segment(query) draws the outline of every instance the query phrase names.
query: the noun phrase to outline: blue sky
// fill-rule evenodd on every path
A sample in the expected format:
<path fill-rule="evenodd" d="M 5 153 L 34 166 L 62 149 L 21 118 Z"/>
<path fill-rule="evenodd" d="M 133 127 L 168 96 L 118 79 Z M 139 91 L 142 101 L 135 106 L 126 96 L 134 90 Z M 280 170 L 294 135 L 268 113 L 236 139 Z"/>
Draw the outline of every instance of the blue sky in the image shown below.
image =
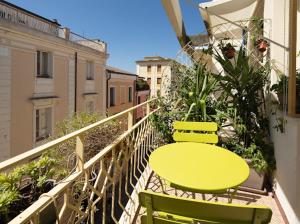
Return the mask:
<path fill-rule="evenodd" d="M 109 65 L 121 68 L 135 73 L 135 61 L 141 59 L 145 56 L 152 56 L 157 55 L 174 58 L 180 47 L 162 5 L 160 0 L 61 0 L 8 0 L 12 3 L 50 19 L 57 19 L 59 23 L 63 26 L 69 27 L 72 31 L 89 38 L 95 38 L 103 40 L 108 43 L 108 52 L 110 55 L 108 62 Z M 205 0 L 180 0 L 187 32 L 189 34 L 195 34 L 203 32 L 204 30 L 200 14 L 194 3 L 207 1 Z"/>

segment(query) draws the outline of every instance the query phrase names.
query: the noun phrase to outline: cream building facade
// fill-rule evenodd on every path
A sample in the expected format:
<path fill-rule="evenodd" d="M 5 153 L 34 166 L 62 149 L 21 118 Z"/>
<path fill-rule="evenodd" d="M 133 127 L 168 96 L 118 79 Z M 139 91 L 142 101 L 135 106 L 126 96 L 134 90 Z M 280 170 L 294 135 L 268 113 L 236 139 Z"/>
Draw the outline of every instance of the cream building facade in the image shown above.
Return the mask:
<path fill-rule="evenodd" d="M 137 79 L 136 75 L 127 71 L 122 70 L 118 68 L 108 66 L 106 67 L 107 79 L 107 113 L 109 116 L 118 113 L 127 109 L 135 105 L 135 83 Z"/>
<path fill-rule="evenodd" d="M 167 85 L 169 85 L 171 80 L 171 65 L 172 59 L 160 57 L 161 56 L 151 56 L 153 57 L 148 56 L 150 57 L 145 57 L 143 58 L 145 59 L 136 61 L 136 65 L 137 75 L 147 81 L 150 87 L 150 93 L 151 97 L 156 97 L 159 91 L 162 96 L 166 94 Z"/>
<path fill-rule="evenodd" d="M 106 107 L 106 88 L 105 67 L 108 56 L 105 43 L 100 41 L 91 41 L 76 35 L 66 28 L 62 29 L 58 23 L 47 19 L 4 1 L 0 1 L 0 8 L 0 134 L 0 161 L 10 158 L 31 149 L 39 144 L 50 135 L 54 133 L 56 123 L 71 116 L 75 112 L 97 112 L 104 116 Z"/>

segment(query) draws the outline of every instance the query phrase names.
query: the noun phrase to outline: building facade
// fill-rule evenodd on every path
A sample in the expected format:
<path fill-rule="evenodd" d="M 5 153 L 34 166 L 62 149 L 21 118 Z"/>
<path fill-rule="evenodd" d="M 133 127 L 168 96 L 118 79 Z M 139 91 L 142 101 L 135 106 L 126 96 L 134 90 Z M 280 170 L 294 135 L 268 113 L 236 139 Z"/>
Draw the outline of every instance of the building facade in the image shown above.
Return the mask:
<path fill-rule="evenodd" d="M 105 82 L 105 67 L 108 56 L 106 52 L 106 46 L 105 42 L 88 40 L 73 33 L 67 28 L 62 29 L 58 23 L 47 19 L 4 1 L 0 1 L 0 8 L 0 125 L 0 161 L 4 160 L 24 152 L 42 143 L 44 139 L 53 134 L 57 123 L 70 116 L 75 112 L 97 112 L 104 116 L 105 110 L 106 87 Z"/>
<path fill-rule="evenodd" d="M 113 67 L 108 66 L 106 67 L 107 81 L 107 112 L 108 116 L 115 114 L 134 106 L 136 102 L 135 101 L 135 84 L 137 77 L 135 74 Z"/>
<path fill-rule="evenodd" d="M 150 87 L 150 93 L 151 97 L 154 97 L 157 96 L 159 92 L 161 95 L 165 95 L 167 87 L 167 86 L 170 82 L 171 78 L 171 65 L 172 59 L 160 57 L 161 56 L 154 56 L 152 57 L 145 57 L 143 58 L 145 59 L 136 61 L 137 68 L 137 75 L 147 81 Z"/>

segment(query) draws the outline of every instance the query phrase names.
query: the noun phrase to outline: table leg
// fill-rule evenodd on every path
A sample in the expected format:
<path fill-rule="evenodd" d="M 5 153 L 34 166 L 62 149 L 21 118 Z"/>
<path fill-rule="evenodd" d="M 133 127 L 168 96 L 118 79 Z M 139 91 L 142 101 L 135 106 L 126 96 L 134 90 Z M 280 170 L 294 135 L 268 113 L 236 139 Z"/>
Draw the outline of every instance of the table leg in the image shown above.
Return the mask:
<path fill-rule="evenodd" d="M 229 189 L 228 192 L 229 196 L 228 201 L 230 203 L 232 203 L 233 198 L 235 195 L 238 189 L 238 187 L 235 187 L 233 192 L 231 193 Z"/>

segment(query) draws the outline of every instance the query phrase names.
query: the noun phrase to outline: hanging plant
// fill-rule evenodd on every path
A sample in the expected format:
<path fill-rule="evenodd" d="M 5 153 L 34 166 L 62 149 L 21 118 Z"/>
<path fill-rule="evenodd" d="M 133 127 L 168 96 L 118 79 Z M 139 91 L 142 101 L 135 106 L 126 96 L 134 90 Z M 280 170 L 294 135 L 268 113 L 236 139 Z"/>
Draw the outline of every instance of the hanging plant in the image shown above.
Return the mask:
<path fill-rule="evenodd" d="M 267 41 L 261 38 L 257 40 L 255 46 L 256 44 L 256 49 L 257 47 L 258 51 L 262 52 L 262 53 L 266 51 L 269 45 Z"/>
<path fill-rule="evenodd" d="M 222 39 L 218 45 L 224 56 L 225 57 L 228 59 L 230 59 L 234 58 L 236 51 L 234 47 L 231 43 L 228 43 L 224 44 L 224 42 L 222 41 L 227 39 L 223 39 L 223 40 Z"/>

